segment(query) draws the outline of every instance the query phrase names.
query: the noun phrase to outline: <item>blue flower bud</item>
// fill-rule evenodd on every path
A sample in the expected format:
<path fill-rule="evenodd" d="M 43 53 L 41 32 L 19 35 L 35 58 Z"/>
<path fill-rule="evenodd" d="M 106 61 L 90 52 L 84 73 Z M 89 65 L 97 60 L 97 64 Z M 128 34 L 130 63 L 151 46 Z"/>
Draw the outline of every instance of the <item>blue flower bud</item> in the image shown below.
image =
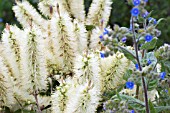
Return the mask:
<path fill-rule="evenodd" d="M 138 70 L 139 69 L 139 65 L 137 64 L 135 64 L 136 69 Z"/>
<path fill-rule="evenodd" d="M 109 32 L 105 27 L 104 30 L 103 35 L 109 34 Z"/>
<path fill-rule="evenodd" d="M 148 35 L 145 36 L 145 41 L 150 42 L 153 38 L 153 36 L 148 34 Z"/>
<path fill-rule="evenodd" d="M 160 73 L 160 77 L 163 81 L 166 75 L 166 72 L 162 72 Z"/>
<path fill-rule="evenodd" d="M 130 113 L 135 113 L 135 111 L 133 110 L 131 110 Z"/>
<path fill-rule="evenodd" d="M 135 88 L 134 87 L 134 83 L 130 81 L 126 82 L 126 88 L 131 89 Z"/>
<path fill-rule="evenodd" d="M 142 16 L 144 17 L 142 18 L 146 18 L 148 15 L 149 14 L 147 10 Z"/>
<path fill-rule="evenodd" d="M 157 24 L 157 20 L 155 19 L 153 19 L 154 26 L 155 25 Z"/>
<path fill-rule="evenodd" d="M 100 35 L 99 38 L 102 39 L 103 37 L 103 35 Z"/>
<path fill-rule="evenodd" d="M 102 52 L 100 52 L 100 56 L 101 58 L 105 58 L 105 54 Z"/>
<path fill-rule="evenodd" d="M 128 38 L 124 37 L 120 40 L 124 43 L 125 43 L 127 39 Z"/>
<path fill-rule="evenodd" d="M 150 59 L 147 60 L 148 65 L 150 65 L 152 63 Z"/>
<path fill-rule="evenodd" d="M 138 8 L 133 8 L 131 11 L 132 16 L 138 17 L 136 16 L 138 16 L 140 12 Z"/>
<path fill-rule="evenodd" d="M 136 6 L 140 5 L 140 0 L 133 0 L 133 5 Z"/>

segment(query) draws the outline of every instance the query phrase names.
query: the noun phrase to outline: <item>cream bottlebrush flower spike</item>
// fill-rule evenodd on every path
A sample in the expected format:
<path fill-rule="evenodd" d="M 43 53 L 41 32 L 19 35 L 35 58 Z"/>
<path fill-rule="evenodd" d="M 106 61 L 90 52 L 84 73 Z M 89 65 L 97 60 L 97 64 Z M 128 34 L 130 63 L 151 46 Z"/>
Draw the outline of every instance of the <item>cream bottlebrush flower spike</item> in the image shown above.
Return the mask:
<path fill-rule="evenodd" d="M 68 91 L 69 89 L 71 84 L 63 83 L 62 82 L 58 88 L 57 86 L 56 92 L 53 93 L 51 97 L 52 103 L 52 113 L 67 113 L 65 111 L 67 103 L 68 103 L 68 98 L 69 100 L 68 95 L 71 95 L 67 93 L 69 92 Z"/>
<path fill-rule="evenodd" d="M 123 80 L 123 77 L 129 67 L 133 67 L 134 66 L 131 61 L 130 61 L 125 57 L 123 53 L 118 52 L 112 56 L 110 56 L 104 59 L 102 59 L 101 64 L 103 79 L 102 78 L 103 82 L 103 86 L 102 87 L 104 91 L 106 90 L 110 90 L 114 89 L 120 85 L 125 83 L 127 81 Z"/>
<path fill-rule="evenodd" d="M 103 22 L 103 27 L 106 27 L 107 23 L 108 22 L 111 11 L 111 4 L 112 4 L 111 0 L 93 0 L 87 16 L 86 23 L 88 25 L 93 25 L 100 26 L 101 20 L 103 20 L 104 24 Z"/>
<path fill-rule="evenodd" d="M 101 29 L 98 27 L 96 27 L 96 28 L 92 30 L 92 32 L 90 36 L 90 37 L 89 41 L 90 40 L 89 44 L 89 48 L 95 50 L 100 50 L 101 48 L 101 44 L 99 36 L 103 33 Z"/>
<path fill-rule="evenodd" d="M 0 99 L 2 99 L 0 103 L 1 103 L 0 106 L 4 106 L 2 105 L 9 107 L 11 111 L 14 111 L 22 107 L 20 106 L 26 103 L 24 102 L 27 102 L 29 100 L 33 102 L 34 102 L 33 99 L 26 90 L 22 90 L 21 86 L 22 80 L 23 79 L 18 79 L 14 78 L 14 77 L 11 71 L 10 72 L 11 68 L 2 56 L 0 56 L 0 84 L 3 84 L 0 87 Z"/>
<path fill-rule="evenodd" d="M 84 8 L 85 10 L 84 4 L 84 0 L 68 0 L 71 14 L 78 20 L 81 22 L 84 22 L 85 20 L 85 12 Z"/>
<path fill-rule="evenodd" d="M 24 46 L 22 47 L 26 49 L 23 49 L 23 56 L 25 56 L 25 58 L 23 58 L 24 68 L 25 72 L 27 72 L 23 75 L 26 76 L 29 81 L 31 81 L 31 87 L 30 87 L 32 90 L 45 89 L 47 81 L 46 81 L 48 73 L 47 72 L 47 68 L 46 59 L 44 55 L 45 50 L 43 46 L 41 31 L 36 27 L 35 26 L 31 29 L 25 29 L 26 34 L 27 38 L 25 39 L 26 45 L 22 45 Z"/>
<path fill-rule="evenodd" d="M 38 26 L 41 26 L 42 29 L 46 29 L 47 25 L 47 20 L 43 19 L 39 13 L 25 0 L 21 2 L 17 1 L 16 0 L 17 5 L 13 7 L 13 11 L 15 12 L 15 16 L 16 16 L 18 20 L 24 28 L 30 28 L 30 25 L 34 24 Z"/>
<path fill-rule="evenodd" d="M 73 85 L 72 88 L 69 89 L 69 93 L 70 91 L 68 98 L 69 96 L 69 99 L 66 109 L 65 113 L 95 113 L 97 110 L 98 105 L 100 104 L 99 101 L 101 100 L 100 95 L 101 97 L 100 89 L 96 87 L 94 87 L 95 83 L 94 85 L 91 81 L 86 82 L 88 83 L 81 84 L 75 87 Z"/>
<path fill-rule="evenodd" d="M 69 70 L 72 70 L 74 62 L 74 57 L 76 56 L 77 52 L 77 43 L 74 32 L 73 23 L 72 24 L 71 19 L 67 13 L 60 12 L 60 8 L 58 8 L 58 14 L 55 15 L 55 17 L 53 17 L 51 21 L 52 31 L 52 35 L 54 38 L 55 46 L 56 46 L 60 49 L 56 51 L 55 51 L 57 55 L 58 53 L 63 60 L 63 66 L 61 66 L 65 69 L 63 69 L 65 72 Z"/>
<path fill-rule="evenodd" d="M 41 12 L 41 13 L 47 17 L 51 18 L 53 14 L 54 13 L 58 10 L 56 8 L 57 0 L 42 0 L 42 1 L 38 3 L 38 8 Z"/>
<path fill-rule="evenodd" d="M 91 81 L 94 85 L 94 86 L 98 88 L 98 90 L 101 90 L 101 84 L 102 86 L 101 78 L 102 74 L 101 76 L 101 70 L 99 66 L 100 66 L 100 61 L 99 56 L 98 56 L 94 53 L 90 53 L 88 54 L 84 54 L 84 56 L 80 56 L 80 55 L 76 57 L 76 59 L 74 67 L 74 71 L 75 75 L 74 76 L 76 80 L 77 78 L 78 84 L 83 84 L 88 82 L 86 81 Z"/>
<path fill-rule="evenodd" d="M 87 42 L 88 44 L 87 39 L 87 31 L 84 24 L 78 21 L 79 20 L 74 20 L 74 29 L 75 37 L 77 41 L 77 51 L 81 54 L 85 51 L 87 50 Z"/>
<path fill-rule="evenodd" d="M 3 47 L 2 50 L 3 48 L 1 55 L 2 53 L 2 58 L 3 56 L 6 61 L 8 65 L 11 69 L 11 73 L 14 78 L 18 80 L 20 79 L 20 74 L 21 76 L 19 69 L 20 68 L 19 63 L 21 59 L 20 58 L 19 42 L 17 39 L 17 35 L 18 29 L 15 27 L 11 27 L 8 25 L 6 25 L 6 29 L 3 31 L 2 38 L 2 43 Z"/>

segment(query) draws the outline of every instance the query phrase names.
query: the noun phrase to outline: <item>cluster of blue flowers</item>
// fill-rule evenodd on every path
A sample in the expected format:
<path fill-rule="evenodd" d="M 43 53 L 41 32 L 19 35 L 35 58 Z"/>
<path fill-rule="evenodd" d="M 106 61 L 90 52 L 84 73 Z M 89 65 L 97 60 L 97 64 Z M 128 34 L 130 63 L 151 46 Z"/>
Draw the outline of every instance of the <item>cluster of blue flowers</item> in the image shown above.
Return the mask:
<path fill-rule="evenodd" d="M 133 8 L 132 8 L 131 12 L 132 16 L 137 17 L 140 13 L 140 11 L 138 7 L 141 3 L 141 0 L 133 0 L 132 2 L 135 7 Z M 143 18 L 146 18 L 147 17 L 149 13 L 147 11 L 143 14 Z M 144 0 L 144 2 L 148 2 L 148 0 Z"/>
<path fill-rule="evenodd" d="M 105 27 L 104 30 L 103 34 L 102 34 L 98 37 L 101 39 L 103 39 L 103 36 L 109 34 L 109 32 Z"/>

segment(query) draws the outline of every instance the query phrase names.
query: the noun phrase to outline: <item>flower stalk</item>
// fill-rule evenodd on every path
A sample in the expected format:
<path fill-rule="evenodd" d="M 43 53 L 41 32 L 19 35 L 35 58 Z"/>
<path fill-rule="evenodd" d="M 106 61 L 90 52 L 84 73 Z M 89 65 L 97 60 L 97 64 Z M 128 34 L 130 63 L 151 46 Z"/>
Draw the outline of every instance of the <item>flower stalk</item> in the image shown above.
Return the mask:
<path fill-rule="evenodd" d="M 132 16 L 131 21 L 133 35 L 133 39 L 135 48 L 136 58 L 136 60 L 139 66 L 139 71 L 142 71 L 142 68 L 139 60 L 138 49 L 138 44 L 136 42 L 136 38 L 134 26 L 134 20 Z M 142 82 L 144 93 L 145 103 L 146 113 L 150 113 L 149 109 L 148 100 L 147 89 L 145 79 L 143 75 L 142 78 Z M 136 92 L 138 92 L 137 90 Z M 138 88 L 137 89 L 138 91 Z"/>

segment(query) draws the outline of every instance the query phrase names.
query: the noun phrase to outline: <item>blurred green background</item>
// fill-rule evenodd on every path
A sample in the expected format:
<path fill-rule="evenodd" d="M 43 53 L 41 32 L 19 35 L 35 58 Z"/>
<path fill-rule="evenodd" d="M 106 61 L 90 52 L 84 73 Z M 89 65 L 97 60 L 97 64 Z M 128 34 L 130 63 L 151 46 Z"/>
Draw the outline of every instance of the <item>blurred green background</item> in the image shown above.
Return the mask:
<path fill-rule="evenodd" d="M 149 11 L 153 10 L 152 17 L 157 18 L 155 19 L 164 18 L 167 20 L 161 22 L 158 27 L 158 29 L 162 31 L 162 33 L 159 39 L 161 39 L 157 42 L 160 44 L 164 43 L 168 43 L 170 44 L 170 6 L 170 0 L 149 0 L 149 1 L 147 4 L 147 5 L 146 9 Z M 121 26 L 129 27 L 130 13 L 130 11 L 132 7 L 127 4 L 126 0 L 113 0 L 111 16 L 110 17 L 109 25 L 114 26 L 112 25 L 117 24 Z M 17 24 L 19 25 L 16 19 L 12 10 L 12 6 L 15 5 L 15 0 L 0 0 L 0 34 L 4 28 L 5 24 L 6 23 L 13 24 Z M 92 0 L 85 0 L 85 7 L 86 11 L 87 11 Z M 36 7 L 37 7 L 37 2 L 40 0 L 28 0 L 30 3 Z"/>

